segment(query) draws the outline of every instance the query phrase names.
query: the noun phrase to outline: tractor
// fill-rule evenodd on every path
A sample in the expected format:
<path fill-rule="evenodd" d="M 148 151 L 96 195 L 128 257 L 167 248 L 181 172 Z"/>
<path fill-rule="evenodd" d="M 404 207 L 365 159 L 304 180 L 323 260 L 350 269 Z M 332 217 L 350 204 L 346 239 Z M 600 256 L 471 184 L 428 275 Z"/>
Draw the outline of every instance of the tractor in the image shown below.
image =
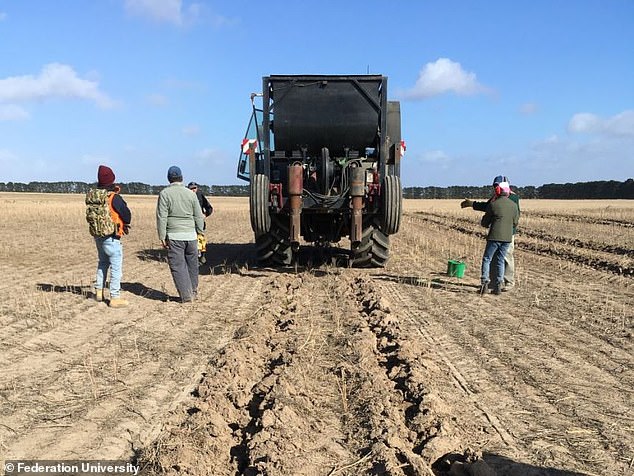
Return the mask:
<path fill-rule="evenodd" d="M 264 265 L 291 265 L 299 250 L 301 239 L 320 248 L 328 247 L 345 237 L 349 238 L 348 264 L 357 267 L 383 267 L 390 257 L 390 236 L 399 230 L 402 213 L 402 188 L 400 178 L 400 162 L 406 148 L 401 136 L 400 102 L 387 100 L 387 77 L 380 75 L 272 75 L 263 77 L 262 93 L 251 93 L 252 114 L 241 148 L 237 176 L 250 183 L 250 218 L 255 237 L 257 260 Z"/>

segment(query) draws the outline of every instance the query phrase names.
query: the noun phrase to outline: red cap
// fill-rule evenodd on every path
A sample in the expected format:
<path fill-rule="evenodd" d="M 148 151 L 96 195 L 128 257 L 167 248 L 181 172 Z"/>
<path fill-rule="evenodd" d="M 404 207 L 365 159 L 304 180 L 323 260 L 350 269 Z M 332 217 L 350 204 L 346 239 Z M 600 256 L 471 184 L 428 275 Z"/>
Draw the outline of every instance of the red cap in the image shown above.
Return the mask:
<path fill-rule="evenodd" d="M 99 167 L 97 176 L 98 180 L 98 185 L 101 187 L 107 187 L 115 183 L 115 175 L 112 170 L 112 169 L 104 165 L 100 165 Z"/>

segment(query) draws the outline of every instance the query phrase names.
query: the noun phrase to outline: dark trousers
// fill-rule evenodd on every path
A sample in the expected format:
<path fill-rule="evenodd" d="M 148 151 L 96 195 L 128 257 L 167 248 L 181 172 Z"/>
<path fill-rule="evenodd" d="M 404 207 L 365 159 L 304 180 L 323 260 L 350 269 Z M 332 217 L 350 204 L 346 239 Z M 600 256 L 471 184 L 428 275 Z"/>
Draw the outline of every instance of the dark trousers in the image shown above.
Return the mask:
<path fill-rule="evenodd" d="M 183 301 L 191 301 L 197 291 L 198 283 L 198 252 L 196 240 L 191 241 L 169 240 L 168 259 L 170 270 L 176 287 L 180 296 Z"/>

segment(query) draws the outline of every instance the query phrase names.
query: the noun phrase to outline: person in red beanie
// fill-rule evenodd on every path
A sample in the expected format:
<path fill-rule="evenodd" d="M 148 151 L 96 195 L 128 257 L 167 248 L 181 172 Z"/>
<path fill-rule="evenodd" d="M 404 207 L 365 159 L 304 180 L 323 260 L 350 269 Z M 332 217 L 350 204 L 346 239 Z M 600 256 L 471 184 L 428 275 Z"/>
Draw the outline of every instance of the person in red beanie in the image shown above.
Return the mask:
<path fill-rule="evenodd" d="M 108 271 L 110 268 L 110 297 L 109 306 L 114 308 L 127 306 L 128 302 L 120 296 L 121 289 L 122 265 L 123 255 L 121 237 L 129 232 L 131 220 L 131 213 L 125 201 L 119 194 L 120 187 L 115 184 L 115 175 L 111 168 L 100 164 L 97 176 L 98 182 L 97 187 L 90 190 L 86 196 L 86 219 L 89 225 L 89 230 L 95 241 L 98 254 L 98 264 L 96 273 L 95 296 L 96 301 L 104 301 L 103 291 Z"/>

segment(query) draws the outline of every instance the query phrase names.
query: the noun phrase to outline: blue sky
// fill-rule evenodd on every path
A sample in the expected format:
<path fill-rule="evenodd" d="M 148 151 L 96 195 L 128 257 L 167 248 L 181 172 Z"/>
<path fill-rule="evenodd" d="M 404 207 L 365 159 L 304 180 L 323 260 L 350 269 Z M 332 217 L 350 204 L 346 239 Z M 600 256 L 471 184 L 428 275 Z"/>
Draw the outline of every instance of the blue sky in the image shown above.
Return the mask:
<path fill-rule="evenodd" d="M 502 173 L 518 186 L 597 180 L 624 180 L 634 176 L 634 0 L 441 1 L 405 0 L 390 2 L 370 0 L 271 1 L 103 0 L 0 0 L 0 182 L 69 180 L 94 181 L 98 164 L 111 165 L 120 182 L 166 183 L 166 169 L 173 164 L 181 166 L 186 179 L 208 184 L 244 183 L 234 177 L 238 153 L 250 113 L 250 93 L 261 90 L 261 77 L 270 74 L 378 74 L 388 75 L 389 97 L 401 101 L 403 137 L 408 145 L 402 168 L 404 186 L 484 185 Z"/>

